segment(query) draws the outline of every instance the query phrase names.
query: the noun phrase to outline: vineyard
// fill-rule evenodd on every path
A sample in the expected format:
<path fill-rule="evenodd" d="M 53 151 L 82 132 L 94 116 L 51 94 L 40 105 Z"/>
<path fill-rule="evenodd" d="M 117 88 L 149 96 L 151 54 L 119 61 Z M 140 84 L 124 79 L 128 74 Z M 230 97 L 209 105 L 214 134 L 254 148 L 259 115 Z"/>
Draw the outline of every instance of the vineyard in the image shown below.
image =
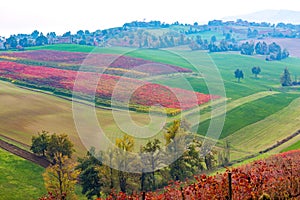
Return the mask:
<path fill-rule="evenodd" d="M 173 88 L 140 80 L 138 78 L 157 75 L 177 73 L 190 73 L 191 70 L 171 65 L 158 63 L 137 58 L 122 55 L 75 53 L 45 50 L 35 51 L 4 53 L 0 55 L 0 77 L 5 80 L 8 80 L 14 83 L 54 92 L 54 94 L 71 97 L 74 85 L 76 80 L 76 92 L 80 98 L 87 100 L 92 99 L 94 90 L 95 80 L 99 80 L 96 90 L 96 104 L 103 106 L 111 106 L 111 100 L 114 90 L 118 89 L 113 99 L 118 102 L 118 107 L 125 107 L 129 92 L 131 93 L 129 104 L 130 109 L 144 112 L 148 112 L 151 106 L 155 106 L 154 111 L 167 113 L 169 115 L 175 115 L 184 110 L 186 110 L 207 102 L 212 98 L 218 98 L 218 97 L 182 89 L 178 88 Z M 165 109 L 163 112 L 157 105 L 162 105 Z M 82 65 L 85 70 L 80 70 Z M 78 75 L 81 78 L 77 79 Z"/>
<path fill-rule="evenodd" d="M 121 193 L 112 193 L 107 199 L 111 200 L 114 199 L 128 199 L 137 200 L 143 198 L 149 200 L 155 200 L 160 199 L 167 200 L 172 199 L 177 200 L 181 199 L 198 200 L 215 199 L 224 200 L 228 199 L 241 200 L 259 199 L 263 195 L 272 199 L 300 199 L 300 150 L 296 150 L 272 156 L 269 158 L 263 160 L 259 160 L 247 165 L 236 168 L 229 169 L 229 167 L 225 173 L 219 173 L 213 176 L 201 175 L 195 177 L 195 181 L 187 186 L 183 183 L 176 182 L 171 184 L 160 191 L 129 195 Z M 231 175 L 231 185 L 229 182 L 229 172 Z"/>
<path fill-rule="evenodd" d="M 74 52 L 53 51 L 47 50 L 36 50 L 38 51 L 18 52 L 8 53 L 4 53 L 0 55 L 0 59 L 15 61 L 32 62 L 38 62 L 51 63 L 50 67 L 56 67 L 68 69 L 79 69 L 81 65 L 86 66 L 91 66 L 99 68 L 111 71 L 111 75 L 120 75 L 121 72 L 126 75 L 126 73 L 136 73 L 136 76 L 139 77 L 165 74 L 180 73 L 190 73 L 191 70 L 179 67 L 172 65 L 159 63 L 146 60 L 138 58 L 131 57 L 123 55 L 103 54 L 93 54 Z"/>

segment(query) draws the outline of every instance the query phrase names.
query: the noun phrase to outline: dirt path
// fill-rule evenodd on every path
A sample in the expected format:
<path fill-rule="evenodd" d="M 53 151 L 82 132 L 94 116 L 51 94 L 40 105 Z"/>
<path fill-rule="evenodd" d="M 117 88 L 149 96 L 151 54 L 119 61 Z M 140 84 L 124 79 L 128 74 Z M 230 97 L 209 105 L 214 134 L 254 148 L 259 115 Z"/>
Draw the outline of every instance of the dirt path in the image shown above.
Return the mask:
<path fill-rule="evenodd" d="M 34 154 L 20 148 L 14 145 L 8 143 L 0 139 L 0 148 L 1 148 L 9 152 L 21 157 L 25 159 L 41 166 L 45 168 L 49 166 L 50 164 L 50 162 L 44 158 L 37 156 Z"/>

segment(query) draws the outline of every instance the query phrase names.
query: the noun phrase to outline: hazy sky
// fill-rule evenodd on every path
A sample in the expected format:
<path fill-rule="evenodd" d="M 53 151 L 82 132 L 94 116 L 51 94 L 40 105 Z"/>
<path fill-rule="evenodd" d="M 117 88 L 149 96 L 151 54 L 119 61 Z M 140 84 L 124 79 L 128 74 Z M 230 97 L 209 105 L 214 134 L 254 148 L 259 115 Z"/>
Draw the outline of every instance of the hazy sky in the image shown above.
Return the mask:
<path fill-rule="evenodd" d="M 277 9 L 300 10 L 300 5 L 299 0 L 286 0 L 282 1 L 272 0 L 210 0 L 206 1 L 196 0 L 136 0 L 106 0 L 108 1 L 96 0 L 70 1 L 66 0 L 51 0 L 47 1 L 41 0 L 2 0 L 0 4 L 0 22 L 1 27 L 0 32 L 0 36 L 8 36 L 12 33 L 30 33 L 36 29 L 46 34 L 47 32 L 54 31 L 60 34 L 70 30 L 73 33 L 80 29 L 94 31 L 117 26 L 121 26 L 126 22 L 130 22 L 136 20 L 158 20 L 169 23 L 177 21 L 184 23 L 192 23 L 196 21 L 200 23 L 205 23 L 209 20 L 222 18 L 222 17 L 246 14 L 267 9 Z"/>

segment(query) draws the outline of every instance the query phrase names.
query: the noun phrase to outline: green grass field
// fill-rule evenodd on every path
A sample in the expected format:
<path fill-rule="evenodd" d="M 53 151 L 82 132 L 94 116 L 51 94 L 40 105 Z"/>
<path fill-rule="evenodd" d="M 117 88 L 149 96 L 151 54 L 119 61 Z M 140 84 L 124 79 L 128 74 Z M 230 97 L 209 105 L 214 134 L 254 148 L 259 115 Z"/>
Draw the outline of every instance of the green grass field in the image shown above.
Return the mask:
<path fill-rule="evenodd" d="M 299 141 L 288 147 L 282 150 L 281 152 L 287 152 L 287 151 L 300 149 L 300 139 Z"/>
<path fill-rule="evenodd" d="M 26 199 L 30 200 L 32 199 L 36 199 L 46 193 L 44 186 L 42 174 L 44 172 L 44 168 L 41 167 L 21 158 L 1 149 L 0 150 L 0 200 L 17 199 Z"/>
<path fill-rule="evenodd" d="M 226 117 L 225 122 L 222 133 L 221 132 L 220 138 L 222 139 L 239 130 L 244 127 L 257 122 L 264 119 L 269 116 L 279 111 L 290 104 L 294 99 L 298 97 L 298 95 L 279 93 L 281 94 L 276 94 L 264 97 L 260 99 L 246 103 L 231 110 L 226 113 Z M 197 132 L 200 134 L 205 135 L 210 124 L 211 119 L 206 121 L 200 124 Z M 220 118 L 221 117 L 217 117 L 217 119 Z"/>
<path fill-rule="evenodd" d="M 257 122 L 242 128 L 224 139 L 230 141 L 230 144 L 235 148 L 251 154 L 265 149 L 275 144 L 279 141 L 284 139 L 288 136 L 299 130 L 300 124 L 299 118 L 300 104 L 300 97 L 294 100 L 287 106 L 279 111 Z M 273 153 L 278 153 L 283 149 L 279 147 L 271 151 Z M 299 140 L 300 137 L 297 137 L 296 140 Z M 238 158 L 235 155 L 234 158 Z"/>

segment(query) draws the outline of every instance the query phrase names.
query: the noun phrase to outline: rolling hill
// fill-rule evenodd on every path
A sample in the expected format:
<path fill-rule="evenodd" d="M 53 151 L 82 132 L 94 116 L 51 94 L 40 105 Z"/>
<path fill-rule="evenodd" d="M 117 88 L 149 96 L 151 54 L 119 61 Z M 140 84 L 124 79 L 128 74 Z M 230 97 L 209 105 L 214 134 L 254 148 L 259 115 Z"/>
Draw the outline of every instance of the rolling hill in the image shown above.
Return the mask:
<path fill-rule="evenodd" d="M 284 10 L 263 10 L 258 12 L 250 13 L 245 15 L 233 16 L 224 17 L 223 20 L 234 20 L 241 19 L 246 20 L 252 22 L 268 22 L 274 24 L 280 23 L 281 22 L 285 23 L 300 24 L 300 11 Z"/>

